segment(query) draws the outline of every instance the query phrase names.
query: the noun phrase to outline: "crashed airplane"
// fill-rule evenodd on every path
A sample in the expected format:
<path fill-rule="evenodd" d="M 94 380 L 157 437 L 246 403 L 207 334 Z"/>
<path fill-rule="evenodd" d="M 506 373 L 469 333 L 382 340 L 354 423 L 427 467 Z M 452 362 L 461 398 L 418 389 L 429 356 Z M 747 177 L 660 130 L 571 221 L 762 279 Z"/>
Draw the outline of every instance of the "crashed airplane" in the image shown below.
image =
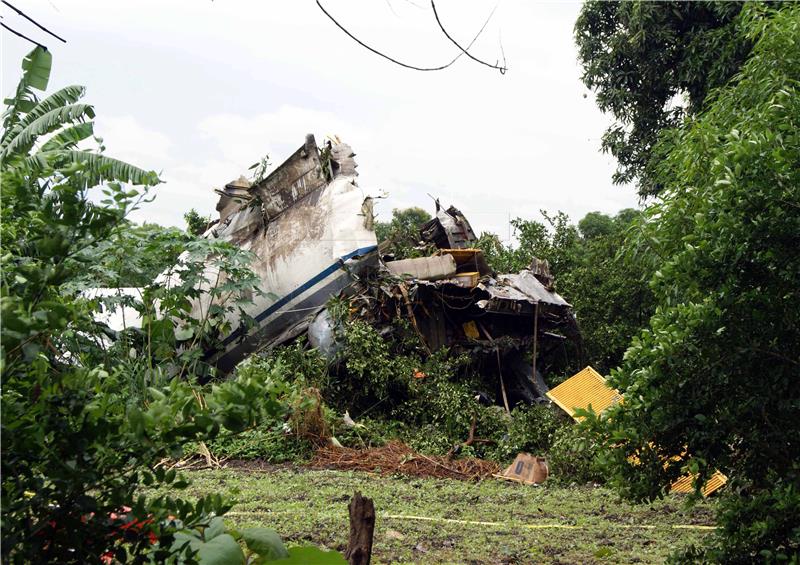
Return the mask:
<path fill-rule="evenodd" d="M 304 144 L 262 181 L 252 184 L 242 177 L 219 190 L 218 216 L 203 236 L 226 241 L 252 252 L 255 258 L 250 266 L 261 280 L 261 293 L 245 308 L 256 323 L 247 329 L 231 312 L 231 333 L 223 337 L 221 349 L 206 352 L 206 360 L 225 374 L 254 352 L 273 348 L 308 333 L 309 343 L 332 358 L 337 350 L 335 326 L 325 307 L 332 296 L 348 295 L 355 306 L 352 314 L 383 328 L 399 316 L 410 321 L 428 354 L 442 347 L 469 352 L 482 373 L 496 378 L 498 395 L 506 403 L 543 401 L 548 388 L 541 374 L 564 349 L 564 341 L 579 343 L 580 338 L 570 305 L 552 289 L 553 280 L 546 262 L 535 260 L 529 269 L 514 274 L 496 274 L 489 268 L 468 220 L 454 207 L 442 208 L 437 200 L 435 217 L 420 228 L 420 243 L 433 253 L 427 257 L 396 260 L 379 246 L 374 229 L 373 201 L 359 188 L 353 150 L 347 144 L 327 142 L 321 149 L 310 134 Z"/>

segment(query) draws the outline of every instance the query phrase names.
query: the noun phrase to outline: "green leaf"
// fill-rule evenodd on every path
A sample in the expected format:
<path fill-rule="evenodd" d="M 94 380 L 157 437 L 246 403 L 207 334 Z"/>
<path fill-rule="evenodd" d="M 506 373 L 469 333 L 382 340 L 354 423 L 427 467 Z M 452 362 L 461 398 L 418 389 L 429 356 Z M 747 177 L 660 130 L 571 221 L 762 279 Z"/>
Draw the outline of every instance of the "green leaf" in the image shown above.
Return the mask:
<path fill-rule="evenodd" d="M 94 132 L 93 127 L 93 122 L 85 122 L 63 130 L 55 135 L 45 143 L 42 146 L 41 152 L 46 152 L 61 149 L 69 149 L 75 147 L 79 142 L 92 136 Z"/>
<path fill-rule="evenodd" d="M 14 135 L 3 140 L 1 158 L 5 160 L 11 155 L 26 153 L 39 137 L 51 133 L 76 121 L 94 117 L 94 111 L 92 106 L 87 104 L 72 104 L 48 111 L 24 127 Z"/>
<path fill-rule="evenodd" d="M 175 331 L 175 340 L 182 341 L 190 339 L 194 334 L 194 329 L 188 326 L 180 328 Z"/>
<path fill-rule="evenodd" d="M 116 181 L 140 185 L 154 185 L 161 182 L 157 175 L 154 171 L 147 171 L 113 158 L 83 151 L 71 150 L 62 153 L 63 158 L 68 162 L 85 164 L 92 179 L 98 181 Z"/>
<path fill-rule="evenodd" d="M 210 522 L 208 527 L 204 530 L 204 537 L 207 542 L 217 537 L 225 532 L 224 521 L 222 517 L 214 517 Z"/>
<path fill-rule="evenodd" d="M 201 565 L 236 565 L 244 563 L 245 558 L 241 548 L 234 538 L 227 534 L 222 534 L 207 542 L 198 544 L 198 560 Z"/>
<path fill-rule="evenodd" d="M 22 80 L 25 84 L 33 88 L 43 91 L 47 88 L 49 80 L 52 63 L 52 54 L 47 50 L 38 46 L 26 56 L 22 64 L 22 68 L 24 72 Z"/>
<path fill-rule="evenodd" d="M 285 558 L 291 555 L 287 551 L 280 537 L 274 530 L 266 528 L 247 528 L 241 530 L 241 534 L 249 550 L 268 560 L 272 560 Z"/>

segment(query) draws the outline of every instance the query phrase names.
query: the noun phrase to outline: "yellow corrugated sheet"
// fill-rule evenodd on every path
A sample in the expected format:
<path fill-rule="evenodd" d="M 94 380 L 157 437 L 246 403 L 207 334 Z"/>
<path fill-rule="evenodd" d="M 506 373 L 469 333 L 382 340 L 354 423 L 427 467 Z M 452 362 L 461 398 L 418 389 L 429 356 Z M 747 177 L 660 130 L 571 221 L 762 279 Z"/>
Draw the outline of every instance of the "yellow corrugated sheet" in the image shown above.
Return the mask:
<path fill-rule="evenodd" d="M 710 477 L 701 490 L 703 496 L 708 496 L 721 488 L 727 483 L 728 479 L 726 475 L 719 471 L 715 471 L 715 473 Z M 693 482 L 695 475 L 687 475 L 675 481 L 671 486 L 671 492 L 690 493 L 694 492 Z"/>
<path fill-rule="evenodd" d="M 616 390 L 607 385 L 606 379 L 594 370 L 591 366 L 587 367 L 548 392 L 547 396 L 575 420 L 580 421 L 580 417 L 575 416 L 575 409 L 580 408 L 586 410 L 590 405 L 595 413 L 600 413 L 610 406 L 623 401 L 623 396 Z M 702 488 L 702 495 L 707 496 L 723 487 L 729 479 L 722 473 L 717 470 Z M 688 474 L 674 482 L 671 486 L 671 492 L 690 493 L 694 490 L 692 484 L 694 476 Z"/>
<path fill-rule="evenodd" d="M 607 385 L 606 380 L 590 366 L 586 368 L 549 391 L 547 396 L 578 422 L 582 419 L 575 416 L 575 408 L 587 410 L 590 404 L 595 413 L 600 413 L 608 407 L 621 401 L 622 397 L 619 392 Z"/>

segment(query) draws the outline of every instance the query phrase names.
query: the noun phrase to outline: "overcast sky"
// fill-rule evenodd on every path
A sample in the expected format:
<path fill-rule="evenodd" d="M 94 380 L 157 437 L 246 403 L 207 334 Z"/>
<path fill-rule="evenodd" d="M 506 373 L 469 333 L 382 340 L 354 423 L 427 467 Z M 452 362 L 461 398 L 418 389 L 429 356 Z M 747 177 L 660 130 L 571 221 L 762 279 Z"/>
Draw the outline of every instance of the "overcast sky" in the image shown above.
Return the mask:
<path fill-rule="evenodd" d="M 510 70 L 504 75 L 462 57 L 453 67 L 439 72 L 418 72 L 400 68 L 366 51 L 342 33 L 310 0 L 277 2 L 224 0 L 158 1 L 19 1 L 12 3 L 69 41 L 61 45 L 2 5 L 3 22 L 45 43 L 55 55 L 50 89 L 69 84 L 84 84 L 98 115 L 96 132 L 104 138 L 108 154 L 163 173 L 156 199 L 133 219 L 183 226 L 182 214 L 193 207 L 205 214 L 213 214 L 217 196 L 211 190 L 233 180 L 266 153 L 276 166 L 303 142 L 305 133 L 314 133 L 319 143 L 328 135 L 337 135 L 353 147 L 360 172 L 359 182 L 367 195 L 389 194 L 378 206 L 381 221 L 389 217 L 392 209 L 417 205 L 433 211 L 430 194 L 463 210 L 477 231 L 492 231 L 507 239 L 509 217 L 539 218 L 538 209 L 565 211 L 576 221 L 593 209 L 609 213 L 638 204 L 633 188 L 612 185 L 613 158 L 599 152 L 600 136 L 610 120 L 597 109 L 591 93 L 581 84 L 572 31 L 581 4 L 574 2 L 540 2 L 500 0 L 493 17 L 471 51 L 492 63 L 501 57 L 501 42 Z M 452 59 L 458 52 L 439 31 L 427 0 L 322 0 L 327 9 L 359 38 L 396 58 L 420 66 L 440 65 Z M 466 45 L 495 6 L 495 1 L 437 0 L 438 12 L 451 35 Z M 19 77 L 19 63 L 32 46 L 2 29 L 2 92 L 10 95 Z"/>

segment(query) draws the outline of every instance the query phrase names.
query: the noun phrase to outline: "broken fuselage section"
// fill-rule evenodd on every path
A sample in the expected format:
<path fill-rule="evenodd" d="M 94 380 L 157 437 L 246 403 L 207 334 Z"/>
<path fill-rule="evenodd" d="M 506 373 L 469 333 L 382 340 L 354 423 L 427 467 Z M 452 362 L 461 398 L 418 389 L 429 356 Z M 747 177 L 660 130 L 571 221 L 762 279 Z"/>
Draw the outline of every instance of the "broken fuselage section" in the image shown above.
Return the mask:
<path fill-rule="evenodd" d="M 436 207 L 436 217 L 419 228 L 420 243 L 430 256 L 401 260 L 382 254 L 375 236 L 372 199 L 364 194 L 356 181 L 356 165 L 351 147 L 343 143 L 328 143 L 321 149 L 310 134 L 303 145 L 265 178 L 253 183 L 241 177 L 217 191 L 219 217 L 206 231 L 203 237 L 225 241 L 252 253 L 251 268 L 260 280 L 259 290 L 243 309 L 252 322 L 244 325 L 237 310 L 227 313 L 230 333 L 221 336 L 216 347 L 205 352 L 204 360 L 224 375 L 256 351 L 268 350 L 308 333 L 309 343 L 333 360 L 347 354 L 341 343 L 341 335 L 326 308 L 331 297 L 347 295 L 351 303 L 350 314 L 374 325 L 382 334 L 400 318 L 410 323 L 428 355 L 444 347 L 456 353 L 468 353 L 478 371 L 497 386 L 494 397 L 508 403 L 541 401 L 548 389 L 542 374 L 547 374 L 563 356 L 565 341 L 578 344 L 580 339 L 570 305 L 554 291 L 547 263 L 535 259 L 530 268 L 514 274 L 495 274 L 487 264 L 470 224 L 458 209 Z M 192 315 L 198 319 L 211 307 L 209 295 L 203 294 L 192 302 Z M 209 273 L 224 280 L 226 273 Z"/>
<path fill-rule="evenodd" d="M 222 349 L 208 354 L 207 360 L 225 374 L 254 351 L 275 346 L 295 338 L 306 330 L 310 322 L 324 307 L 329 298 L 346 290 L 366 267 L 377 265 L 377 243 L 374 230 L 371 198 L 365 198 L 356 181 L 354 155 L 347 144 L 330 144 L 321 151 L 310 134 L 303 146 L 262 181 L 252 185 L 242 178 L 229 184 L 221 191 L 217 209 L 220 214 L 219 222 L 206 231 L 205 237 L 221 239 L 251 252 L 254 258 L 251 268 L 261 280 L 261 293 L 245 308 L 256 324 L 248 329 L 238 322 L 234 313 L 231 327 L 238 328 L 222 339 Z"/>
<path fill-rule="evenodd" d="M 481 249 L 476 248 L 477 239 L 467 219 L 454 206 L 444 210 L 437 201 L 435 217 L 419 228 L 421 248 L 431 250 L 428 257 L 397 260 L 382 255 L 380 269 L 389 276 L 376 283 L 383 292 L 372 292 L 374 307 L 361 309 L 359 315 L 380 326 L 388 324 L 398 316 L 408 318 L 428 353 L 445 347 L 454 352 L 467 352 L 485 381 L 495 384 L 494 396 L 508 406 L 520 402 L 530 403 L 543 401 L 548 388 L 542 374 L 564 363 L 565 342 L 570 342 L 572 350 L 580 354 L 580 336 L 570 305 L 553 289 L 553 280 L 546 261 L 534 260 L 530 268 L 511 274 L 497 274 L 488 266 Z"/>

